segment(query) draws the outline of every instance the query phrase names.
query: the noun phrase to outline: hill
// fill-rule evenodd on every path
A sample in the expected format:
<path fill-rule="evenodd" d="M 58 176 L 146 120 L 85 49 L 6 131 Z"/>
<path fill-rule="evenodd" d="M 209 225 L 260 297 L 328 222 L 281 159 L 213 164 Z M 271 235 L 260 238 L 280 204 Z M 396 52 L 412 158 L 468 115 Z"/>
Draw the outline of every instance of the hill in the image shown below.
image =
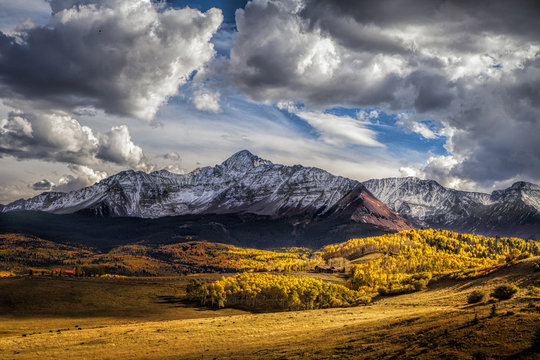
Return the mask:
<path fill-rule="evenodd" d="M 410 230 L 374 237 L 351 239 L 344 243 L 326 246 L 322 251 L 322 257 L 328 261 L 338 258 L 343 259 L 345 263 L 351 261 L 351 272 L 350 287 L 367 291 L 377 291 L 382 294 L 393 294 L 418 291 L 424 288 L 433 276 L 451 272 L 456 276 L 474 277 L 496 270 L 498 266 L 517 260 L 540 255 L 540 242 L 533 240 L 525 240 L 517 238 L 495 238 L 478 235 L 464 234 L 443 230 L 426 229 L 424 230 Z M 374 253 L 381 255 L 370 258 L 366 261 L 358 261 Z"/>
<path fill-rule="evenodd" d="M 232 272 L 249 271 L 295 271 L 311 269 L 318 264 L 322 264 L 323 260 L 308 249 L 300 248 L 292 248 L 273 251 L 242 248 L 224 244 L 192 241 L 183 243 L 148 246 L 140 244 L 125 245 L 102 251 L 92 248 L 61 244 L 31 236 L 16 234 L 0 234 L 0 269 L 26 275 L 31 268 L 34 274 L 48 274 L 55 269 L 71 270 L 77 267 L 83 272 L 94 274 L 99 267 L 100 273 L 133 276 L 169 276 L 192 273 Z"/>
<path fill-rule="evenodd" d="M 317 249 L 327 244 L 344 241 L 358 234 L 370 236 L 388 233 L 388 229 L 382 226 L 359 222 L 351 221 L 349 217 L 321 217 L 314 219 L 308 219 L 301 217 L 290 217 L 274 218 L 268 216 L 249 214 L 214 214 L 170 216 L 153 219 L 130 217 L 112 217 L 88 215 L 79 213 L 58 215 L 37 211 L 13 211 L 0 214 L 0 233 L 23 233 L 62 243 L 94 247 L 99 249 L 106 250 L 122 245 L 137 243 L 150 244 L 167 244 L 191 241 L 207 241 L 231 244 L 237 246 L 265 249 L 283 247 L 306 247 Z"/>

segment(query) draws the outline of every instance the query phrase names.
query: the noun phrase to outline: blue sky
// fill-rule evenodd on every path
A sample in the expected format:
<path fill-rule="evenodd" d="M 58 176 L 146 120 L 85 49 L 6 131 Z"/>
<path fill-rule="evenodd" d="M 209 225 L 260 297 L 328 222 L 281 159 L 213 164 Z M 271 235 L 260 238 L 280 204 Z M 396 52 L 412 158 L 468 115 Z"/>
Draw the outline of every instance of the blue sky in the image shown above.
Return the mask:
<path fill-rule="evenodd" d="M 540 182 L 540 110 L 537 102 L 540 47 L 536 9 L 529 9 L 525 0 L 510 8 L 496 1 L 488 9 L 475 2 L 450 7 L 443 1 L 425 0 L 385 4 L 377 1 L 355 2 L 327 2 L 315 0 L 199 1 L 177 0 L 162 2 L 118 0 L 0 0 L 0 101 L 0 166 L 11 171 L 0 173 L 0 204 L 36 194 L 44 189 L 34 184 L 51 183 L 51 190 L 66 191 L 92 183 L 126 168 L 147 171 L 164 168 L 181 173 L 220 163 L 238 150 L 246 149 L 273 162 L 321 167 L 335 174 L 361 180 L 394 176 L 415 176 L 437 180 L 447 187 L 486 191 L 504 187 L 518 180 Z"/>
<path fill-rule="evenodd" d="M 167 0 L 167 3 L 176 8 L 182 8 L 187 6 L 198 9 L 204 12 L 213 7 L 221 9 L 223 13 L 224 17 L 224 22 L 230 24 L 235 24 L 235 13 L 237 9 L 243 9 L 248 1 L 240 0 L 242 1 L 234 0 L 203 0 L 199 1 L 181 0 Z"/>

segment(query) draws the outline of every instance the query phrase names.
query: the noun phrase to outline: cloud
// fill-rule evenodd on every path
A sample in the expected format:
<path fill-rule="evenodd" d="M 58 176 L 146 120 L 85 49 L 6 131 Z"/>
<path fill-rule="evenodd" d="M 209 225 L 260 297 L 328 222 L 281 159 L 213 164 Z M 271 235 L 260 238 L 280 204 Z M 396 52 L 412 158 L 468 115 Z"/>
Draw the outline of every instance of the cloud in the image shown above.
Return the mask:
<path fill-rule="evenodd" d="M 11 155 L 18 159 L 41 159 L 47 161 L 59 162 L 83 165 L 94 165 L 104 161 L 143 170 L 151 170 L 152 166 L 147 160 L 141 147 L 133 143 L 128 128 L 124 125 L 112 127 L 107 133 L 94 132 L 91 128 L 81 125 L 77 120 L 66 114 L 56 114 L 40 115 L 11 111 L 6 119 L 0 120 L 0 154 Z"/>
<path fill-rule="evenodd" d="M 61 107 L 67 110 L 90 106 L 104 110 L 109 113 L 131 116 L 144 120 L 152 120 L 158 109 L 171 96 L 176 94 L 179 86 L 185 83 L 193 72 L 203 67 L 215 54 L 211 38 L 223 20 L 223 16 L 220 10 L 213 8 L 204 13 L 190 8 L 179 9 L 165 8 L 148 0 L 57 1 L 53 0 L 51 6 L 53 13 L 46 26 L 37 26 L 22 30 L 16 35 L 0 34 L 0 96 L 5 98 L 30 99 L 50 103 L 50 107 Z"/>
<path fill-rule="evenodd" d="M 7 204 L 17 199 L 26 198 L 30 197 L 35 194 L 30 190 L 28 185 L 15 184 L 7 185 L 2 184 L 0 187 L 0 204 Z"/>
<path fill-rule="evenodd" d="M 173 161 L 181 161 L 181 157 L 179 153 L 173 151 L 173 152 L 166 153 L 163 157 L 165 159 Z"/>
<path fill-rule="evenodd" d="M 328 143 L 334 145 L 353 144 L 376 147 L 384 147 L 384 145 L 377 141 L 375 132 L 365 127 L 366 124 L 358 120 L 348 116 L 339 116 L 331 114 L 305 111 L 296 112 L 296 115 L 308 122 L 311 126 L 317 130 L 323 140 Z"/>
<path fill-rule="evenodd" d="M 133 143 L 127 125 L 114 126 L 106 133 L 100 136 L 101 141 L 100 142 L 96 157 L 103 160 L 119 164 L 125 164 L 136 169 L 141 170 L 148 171 L 152 170 L 153 166 L 147 163 L 142 149 L 141 147 Z"/>
<path fill-rule="evenodd" d="M 179 166 L 175 164 L 168 164 L 164 169 L 170 172 L 180 174 L 184 174 L 185 172 L 185 170 Z"/>
<path fill-rule="evenodd" d="M 401 176 L 404 177 L 419 177 L 419 172 L 415 169 L 411 167 L 401 167 L 399 170 Z"/>
<path fill-rule="evenodd" d="M 30 25 L 35 27 L 35 23 L 45 24 L 50 16 L 51 9 L 46 0 L 28 0 L 22 1 L 0 0 L 0 7 L 2 10 L 0 13 L 0 31 L 7 33 L 11 33 L 15 32 L 19 29 Z"/>
<path fill-rule="evenodd" d="M 376 110 L 367 111 L 363 110 L 359 110 L 356 114 L 356 118 L 362 121 L 375 121 L 375 119 L 378 119 L 380 115 L 380 112 Z"/>
<path fill-rule="evenodd" d="M 415 114 L 401 118 L 397 125 L 408 131 L 417 133 L 429 140 L 445 135 L 447 150 L 457 162 L 445 164 L 448 175 L 434 170 L 429 173 L 448 183 L 473 184 L 483 186 L 517 177 L 540 182 L 540 121 L 540 37 L 539 8 L 535 1 L 519 0 L 510 5 L 503 1 L 492 2 L 488 8 L 481 2 L 449 2 L 441 0 L 402 1 L 389 3 L 378 1 L 269 0 L 249 2 L 244 9 L 237 12 L 238 37 L 230 53 L 230 61 L 217 65 L 213 73 L 254 100 L 263 103 L 304 104 L 307 109 L 323 110 L 330 107 L 376 107 L 388 113 L 406 113 Z M 442 168 L 433 162 L 426 165 L 429 169 Z M 319 119 L 312 119 L 314 124 L 327 126 Z"/>
<path fill-rule="evenodd" d="M 32 184 L 32 189 L 38 191 L 48 191 L 52 189 L 54 185 L 54 183 L 52 183 L 48 180 L 46 179 L 44 179 Z"/>
<path fill-rule="evenodd" d="M 53 187 L 54 191 L 67 192 L 75 190 L 92 185 L 106 178 L 107 177 L 107 173 L 101 171 L 97 171 L 93 169 L 86 166 L 69 164 L 68 167 L 74 175 L 69 174 L 63 176 L 59 179 L 58 184 Z"/>
<path fill-rule="evenodd" d="M 415 116 L 407 113 L 399 113 L 397 116 L 398 122 L 397 120 L 396 125 L 406 130 L 406 131 L 416 133 L 427 139 L 434 139 L 439 136 L 424 123 L 417 120 Z"/>
<path fill-rule="evenodd" d="M 460 164 L 460 160 L 452 155 L 442 156 L 432 156 L 428 159 L 427 164 L 422 171 L 419 171 L 418 174 L 427 179 L 434 179 L 444 186 L 449 188 L 465 190 L 473 190 L 477 189 L 477 185 L 475 182 L 463 177 L 456 176 L 453 172 L 454 167 Z"/>
<path fill-rule="evenodd" d="M 220 97 L 219 93 L 206 90 L 199 90 L 194 93 L 193 102 L 194 106 L 199 110 L 213 113 L 217 113 L 221 111 L 221 108 L 219 102 Z"/>
<path fill-rule="evenodd" d="M 365 180 L 376 177 L 399 176 L 398 169 L 402 162 L 394 156 L 384 147 L 370 147 L 368 151 L 355 151 L 324 141 L 322 135 L 312 136 L 315 131 L 303 120 L 296 118 L 293 122 L 290 115 L 272 106 L 254 104 L 243 99 L 229 98 L 229 103 L 219 115 L 198 112 L 188 104 L 175 104 L 174 109 L 169 107 L 161 116 L 165 116 L 165 126 L 160 130 L 159 143 L 162 147 L 176 148 L 182 155 L 182 167 L 190 171 L 196 167 L 217 165 L 240 149 L 248 149 L 259 156 L 275 163 L 290 165 L 298 164 L 322 168 L 335 174 L 359 180 Z M 167 121 L 168 117 L 175 120 L 177 112 L 183 115 L 179 121 Z M 202 147 L 200 139 L 204 139 L 204 143 L 213 145 Z M 348 140 L 338 139 L 345 145 L 349 145 Z M 364 124 L 356 119 L 352 119 L 357 123 Z"/>

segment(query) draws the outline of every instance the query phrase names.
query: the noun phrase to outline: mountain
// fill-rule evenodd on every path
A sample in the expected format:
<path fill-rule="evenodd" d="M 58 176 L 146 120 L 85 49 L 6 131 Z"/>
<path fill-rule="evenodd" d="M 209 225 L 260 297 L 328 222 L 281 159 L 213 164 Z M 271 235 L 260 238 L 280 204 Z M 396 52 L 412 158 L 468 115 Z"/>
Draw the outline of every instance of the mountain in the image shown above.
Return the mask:
<path fill-rule="evenodd" d="M 310 245 L 309 235 L 318 244 L 334 242 L 347 236 L 359 236 L 381 232 L 402 230 L 410 226 L 442 228 L 460 232 L 529 238 L 540 238 L 540 186 L 519 181 L 507 189 L 495 191 L 490 194 L 460 191 L 443 187 L 435 181 L 410 177 L 368 180 L 364 183 L 331 174 L 318 168 L 274 164 L 243 149 L 217 166 L 197 169 L 186 175 L 171 173 L 165 170 L 149 173 L 130 171 L 121 172 L 89 187 L 68 193 L 48 192 L 27 200 L 21 199 L 4 206 L 0 211 L 5 214 L 15 211 L 41 211 L 54 214 L 78 214 L 117 218 L 165 219 L 151 223 L 150 228 L 161 226 L 167 229 L 165 238 L 220 241 L 249 246 L 249 238 L 257 237 L 264 248 L 279 243 Z M 141 240 L 139 234 L 145 234 L 147 240 L 158 241 L 156 237 L 140 227 L 144 222 L 135 220 L 130 223 L 137 232 L 121 230 L 134 236 L 120 241 L 124 243 L 134 239 Z M 254 224 L 274 234 L 275 242 L 265 236 Z M 90 227 L 83 218 L 74 217 L 70 221 Z M 5 218 L 21 220 L 24 215 Z M 25 231 L 15 226 L 11 231 Z M 66 232 L 77 237 L 69 228 Z M 50 236 L 42 232 L 37 236 Z M 220 221 L 214 221 L 220 215 Z"/>
<path fill-rule="evenodd" d="M 301 166 L 287 166 L 270 163 L 243 149 L 219 165 L 198 169 L 186 175 L 176 174 L 163 170 L 150 173 L 127 171 L 121 172 L 87 188 L 67 193 L 57 192 L 47 192 L 27 200 L 19 200 L 5 206 L 4 212 L 16 210 L 36 210 L 59 214 L 64 214 L 82 211 L 100 215 L 151 218 L 192 214 L 217 214 L 248 213 L 273 217 L 296 216 L 326 216 L 348 214 L 354 221 L 381 225 L 393 230 L 408 228 L 407 224 L 393 212 L 367 192 L 359 182 L 331 174 L 321 169 Z"/>
<path fill-rule="evenodd" d="M 442 228 L 456 231 L 488 235 L 515 236 L 540 239 L 540 186 L 525 182 L 517 182 L 507 189 L 494 191 L 491 194 L 461 191 L 446 188 L 432 180 L 423 180 L 412 177 L 375 179 L 362 182 L 364 186 L 376 197 L 417 227 L 429 227 Z"/>
<path fill-rule="evenodd" d="M 165 170 L 149 173 L 130 171 L 121 172 L 89 187 L 67 193 L 47 192 L 27 200 L 18 200 L 5 206 L 2 213 L 24 210 L 39 211 L 55 214 L 81 214 L 111 217 L 129 217 L 151 219 L 172 218 L 168 221 L 162 220 L 176 236 L 184 236 L 175 226 L 177 222 L 187 221 L 194 230 L 189 233 L 197 239 L 213 241 L 215 237 L 231 237 L 232 226 L 243 235 L 238 234 L 229 239 L 233 243 L 250 236 L 260 236 L 259 231 L 253 228 L 253 224 L 258 223 L 264 228 L 270 228 L 279 233 L 279 237 L 289 242 L 309 244 L 307 237 L 310 233 L 318 243 L 336 242 L 343 237 L 402 230 L 410 227 L 402 218 L 370 194 L 360 182 L 333 175 L 319 168 L 279 165 L 260 158 L 245 150 L 237 153 L 219 165 L 197 169 L 186 175 L 171 173 Z M 212 236 L 205 235 L 200 223 L 212 228 L 218 215 L 226 224 L 220 222 L 222 229 Z M 19 222 L 25 215 L 2 218 Z M 21 231 L 16 227 L 10 227 L 11 231 Z M 42 232 L 37 236 L 51 236 Z M 276 230 L 277 223 L 282 227 Z M 248 227 L 252 230 L 239 230 Z M 81 221 L 77 218 L 69 221 Z"/>

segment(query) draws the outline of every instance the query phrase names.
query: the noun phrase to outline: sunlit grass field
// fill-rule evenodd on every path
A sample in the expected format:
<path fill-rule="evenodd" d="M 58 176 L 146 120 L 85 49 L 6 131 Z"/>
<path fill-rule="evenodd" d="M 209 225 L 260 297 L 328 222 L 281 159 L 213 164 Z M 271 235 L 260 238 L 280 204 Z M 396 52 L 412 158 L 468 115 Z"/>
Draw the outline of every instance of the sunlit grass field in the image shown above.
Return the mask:
<path fill-rule="evenodd" d="M 532 270 L 539 258 L 532 258 L 501 269 L 485 277 L 461 280 L 444 277 L 429 284 L 428 289 L 415 293 L 389 297 L 375 297 L 371 305 L 344 308 L 268 313 L 251 313 L 234 309 L 206 309 L 184 302 L 185 286 L 190 279 L 199 278 L 210 281 L 220 278 L 219 274 L 192 275 L 173 278 L 123 278 L 115 279 L 93 278 L 5 278 L 0 280 L 0 358 L 12 359 L 103 359 L 133 358 L 144 359 L 189 359 L 330 358 L 369 358 L 373 359 L 396 358 L 498 358 L 509 356 L 526 359 L 540 357 L 531 347 L 535 331 L 540 327 L 540 295 L 537 288 L 540 284 L 540 273 Z M 478 305 L 467 305 L 467 296 L 474 290 L 480 290 L 488 295 L 494 287 L 504 283 L 514 283 L 520 287 L 518 294 L 510 300 L 490 302 L 488 296 Z M 339 281 L 339 275 L 312 274 L 318 277 L 335 277 Z M 490 316 L 492 305 L 496 304 L 496 316 Z"/>

